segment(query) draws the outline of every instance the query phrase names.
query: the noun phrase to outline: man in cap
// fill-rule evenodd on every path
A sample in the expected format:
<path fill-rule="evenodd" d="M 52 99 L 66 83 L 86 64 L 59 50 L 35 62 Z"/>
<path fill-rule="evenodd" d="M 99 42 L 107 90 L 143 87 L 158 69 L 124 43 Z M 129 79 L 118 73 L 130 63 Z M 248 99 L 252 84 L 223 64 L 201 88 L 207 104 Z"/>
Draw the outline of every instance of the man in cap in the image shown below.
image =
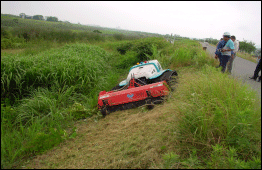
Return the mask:
<path fill-rule="evenodd" d="M 222 48 L 221 53 L 222 53 L 221 60 L 222 70 L 220 70 L 224 73 L 226 69 L 227 63 L 229 60 L 231 56 L 231 51 L 235 50 L 234 49 L 234 44 L 232 40 L 230 38 L 230 34 L 229 32 L 225 32 L 223 35 L 224 42 L 225 40 L 226 42 L 226 43 L 224 47 Z"/>

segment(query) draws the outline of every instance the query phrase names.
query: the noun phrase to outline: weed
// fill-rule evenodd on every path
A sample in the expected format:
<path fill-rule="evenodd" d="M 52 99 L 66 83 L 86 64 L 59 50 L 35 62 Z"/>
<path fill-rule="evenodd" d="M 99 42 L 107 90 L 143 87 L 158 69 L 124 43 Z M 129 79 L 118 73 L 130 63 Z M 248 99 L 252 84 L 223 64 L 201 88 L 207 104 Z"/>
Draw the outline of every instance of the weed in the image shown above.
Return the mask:
<path fill-rule="evenodd" d="M 176 154 L 172 152 L 170 153 L 168 153 L 163 156 L 164 162 L 163 168 L 166 169 L 177 168 L 177 167 L 179 164 L 179 155 Z"/>

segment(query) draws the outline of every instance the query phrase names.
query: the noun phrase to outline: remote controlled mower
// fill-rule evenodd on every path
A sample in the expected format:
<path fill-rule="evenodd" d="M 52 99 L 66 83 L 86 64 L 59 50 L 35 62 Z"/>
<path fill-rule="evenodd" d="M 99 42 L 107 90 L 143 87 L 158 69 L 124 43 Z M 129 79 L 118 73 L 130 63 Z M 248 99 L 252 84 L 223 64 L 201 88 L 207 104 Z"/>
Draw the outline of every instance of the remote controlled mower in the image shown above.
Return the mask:
<path fill-rule="evenodd" d="M 113 88 L 109 92 L 103 91 L 100 92 L 98 98 L 98 108 L 101 112 L 103 116 L 105 116 L 110 113 L 119 110 L 123 110 L 132 108 L 137 107 L 142 105 L 146 105 L 150 108 L 153 108 L 154 104 L 162 103 L 164 96 L 167 96 L 174 88 L 174 84 L 176 81 L 177 72 L 169 69 L 163 70 L 160 64 L 157 60 L 150 60 L 148 61 L 141 62 L 134 66 L 132 66 L 126 79 L 121 82 Z"/>

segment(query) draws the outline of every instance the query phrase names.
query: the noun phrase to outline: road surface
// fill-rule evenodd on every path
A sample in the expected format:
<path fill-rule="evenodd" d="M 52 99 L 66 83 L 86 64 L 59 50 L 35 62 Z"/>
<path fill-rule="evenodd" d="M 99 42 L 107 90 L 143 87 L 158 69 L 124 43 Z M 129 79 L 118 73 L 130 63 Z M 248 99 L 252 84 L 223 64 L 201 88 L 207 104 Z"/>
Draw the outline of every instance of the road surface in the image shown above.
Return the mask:
<path fill-rule="evenodd" d="M 258 92 L 258 95 L 261 100 L 261 82 L 259 82 L 249 79 L 249 77 L 253 76 L 255 69 L 257 64 L 252 62 L 236 56 L 233 63 L 232 71 L 231 75 L 238 78 L 240 81 L 241 79 L 244 84 L 249 84 L 251 88 Z M 211 56 L 215 57 L 215 52 L 216 48 L 214 46 L 208 45 L 207 50 L 206 50 Z M 261 72 L 258 74 L 261 75 Z M 202 41 L 201 44 L 203 45 Z"/>

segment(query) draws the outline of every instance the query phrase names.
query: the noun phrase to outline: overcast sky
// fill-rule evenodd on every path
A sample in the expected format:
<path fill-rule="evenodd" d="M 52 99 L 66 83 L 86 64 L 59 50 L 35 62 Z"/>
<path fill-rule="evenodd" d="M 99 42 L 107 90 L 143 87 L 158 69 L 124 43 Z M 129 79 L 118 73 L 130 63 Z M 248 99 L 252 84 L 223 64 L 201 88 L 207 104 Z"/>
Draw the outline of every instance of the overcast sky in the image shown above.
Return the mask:
<path fill-rule="evenodd" d="M 98 25 L 102 27 L 106 27 L 115 28 L 120 27 L 121 29 L 146 32 L 164 34 L 177 34 L 184 37 L 197 38 L 211 38 L 220 39 L 224 32 L 229 32 L 236 37 L 239 41 L 245 40 L 254 42 L 257 47 L 261 47 L 261 1 L 218 1 L 216 2 L 212 1 L 208 2 L 204 1 L 121 1 L 1 1 L 1 13 L 18 15 L 21 13 L 28 15 L 33 15 L 54 16 L 63 21 L 68 21 L 72 23 L 79 23 L 85 25 Z"/>

